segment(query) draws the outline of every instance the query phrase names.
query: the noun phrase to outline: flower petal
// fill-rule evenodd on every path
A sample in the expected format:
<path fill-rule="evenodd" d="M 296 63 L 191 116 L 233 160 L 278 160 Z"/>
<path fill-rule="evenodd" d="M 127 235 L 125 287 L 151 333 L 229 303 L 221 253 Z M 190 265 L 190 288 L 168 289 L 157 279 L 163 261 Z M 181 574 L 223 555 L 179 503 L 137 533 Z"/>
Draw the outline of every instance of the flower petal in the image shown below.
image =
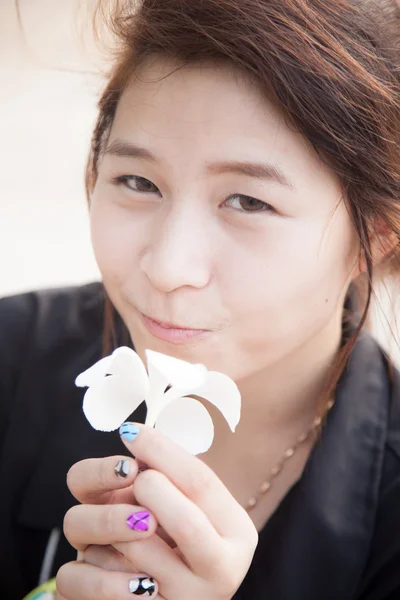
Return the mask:
<path fill-rule="evenodd" d="M 104 378 L 86 391 L 83 403 L 83 410 L 86 417 L 93 428 L 102 431 L 112 431 L 118 428 L 143 401 L 144 399 L 143 395 L 137 391 L 121 377 L 111 375 Z"/>
<path fill-rule="evenodd" d="M 204 365 L 200 364 L 194 364 L 159 353 L 150 350 L 146 350 L 147 359 L 150 379 L 152 378 L 152 371 L 156 370 L 164 376 L 167 384 L 181 388 L 192 388 L 197 387 L 206 381 L 208 371 Z"/>
<path fill-rule="evenodd" d="M 103 358 L 97 362 L 88 369 L 78 375 L 75 381 L 75 385 L 78 387 L 89 387 L 94 385 L 100 380 L 106 376 L 109 372 L 109 367 L 112 361 L 112 356 L 108 356 Z"/>
<path fill-rule="evenodd" d="M 119 378 L 122 378 L 126 383 L 132 385 L 135 390 L 135 393 L 140 394 L 145 398 L 149 388 L 149 382 L 146 369 L 138 354 L 133 350 L 131 348 L 122 346 L 116 349 L 112 355 L 112 362 L 109 368 L 109 373 Z"/>
<path fill-rule="evenodd" d="M 240 419 L 241 409 L 241 395 L 235 383 L 227 376 L 219 372 L 209 371 L 207 380 L 199 388 L 192 390 L 191 394 L 202 397 L 210 402 L 219 409 L 227 421 L 233 433 Z"/>
<path fill-rule="evenodd" d="M 206 452 L 212 444 L 214 436 L 214 426 L 210 415 L 204 406 L 197 400 L 187 397 L 173 400 L 162 410 L 157 419 L 155 427 L 190 453 L 194 455 Z"/>

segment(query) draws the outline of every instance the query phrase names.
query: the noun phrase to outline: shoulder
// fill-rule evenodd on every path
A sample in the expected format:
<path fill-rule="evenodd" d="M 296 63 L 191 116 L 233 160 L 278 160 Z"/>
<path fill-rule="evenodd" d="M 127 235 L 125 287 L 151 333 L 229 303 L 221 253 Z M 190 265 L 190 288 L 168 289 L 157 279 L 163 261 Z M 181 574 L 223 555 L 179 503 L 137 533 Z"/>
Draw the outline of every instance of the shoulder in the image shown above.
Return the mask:
<path fill-rule="evenodd" d="M 386 441 L 383 451 L 383 458 L 374 531 L 369 558 L 366 566 L 362 592 L 359 597 L 366 600 L 376 600 L 400 597 L 400 372 L 396 369 L 390 367 L 391 392 L 387 415 L 387 428 Z"/>
<path fill-rule="evenodd" d="M 397 368 L 393 368 L 391 377 L 392 383 L 392 392 L 389 410 L 387 444 L 388 452 L 391 453 L 396 460 L 400 470 L 400 372 Z"/>
<path fill-rule="evenodd" d="M 51 383 L 55 386 L 56 381 L 62 381 L 65 368 L 69 365 L 73 372 L 79 372 L 80 364 L 83 360 L 83 368 L 92 361 L 92 356 L 85 357 L 86 349 L 95 347 L 94 354 L 100 352 L 101 343 L 104 297 L 101 283 L 92 283 L 88 285 L 36 291 L 0 298 L 0 433 L 4 434 L 10 415 L 10 411 L 16 412 L 19 405 L 23 406 L 34 395 L 38 406 L 45 401 L 44 395 Z"/>
<path fill-rule="evenodd" d="M 387 414 L 386 433 L 386 437 L 383 455 L 382 470 L 380 484 L 379 503 L 381 507 L 385 506 L 384 511 L 385 513 L 392 504 L 392 509 L 396 512 L 398 516 L 396 520 L 399 529 L 396 532 L 399 542 L 399 576 L 400 574 L 400 471 L 400 371 L 389 363 L 388 368 L 388 377 L 390 384 L 390 391 Z"/>
<path fill-rule="evenodd" d="M 26 344 L 33 338 L 41 337 L 42 343 L 52 343 L 61 335 L 73 335 L 75 331 L 98 322 L 101 317 L 104 298 L 101 283 L 91 283 L 86 285 L 42 290 L 29 292 L 17 295 L 0 298 L 0 347 L 11 345 L 22 341 Z"/>
<path fill-rule="evenodd" d="M 391 518 L 393 518 L 392 524 L 397 526 L 395 530 L 391 530 L 391 535 L 396 535 L 398 543 L 398 558 L 399 580 L 400 578 L 400 371 L 394 367 L 391 371 L 391 394 L 388 413 L 387 430 L 387 434 L 384 457 L 380 490 L 380 497 L 381 513 L 388 515 L 392 513 Z M 391 526 L 388 521 L 389 530 Z"/>
<path fill-rule="evenodd" d="M 75 387 L 75 377 L 101 358 L 103 329 L 104 296 L 102 284 L 96 284 L 31 292 L 1 299 L 0 304 L 0 480 L 8 484 L 1 489 L 0 508 L 2 516 L 0 531 L 0 558 L 15 566 L 15 573 L 30 573 L 37 578 L 50 531 L 55 528 L 61 529 L 63 516 L 74 501 L 67 488 L 65 476 L 72 464 L 87 457 L 119 453 L 120 439 L 94 430 L 83 416 L 82 409 L 83 389 Z M 65 555 L 68 561 L 74 557 L 64 537 L 56 556 L 56 563 Z M 28 549 L 34 547 L 39 550 L 34 561 Z M 7 556 L 1 553 L 3 546 L 7 551 Z"/>
<path fill-rule="evenodd" d="M 389 495 L 396 498 L 397 506 L 400 507 L 400 373 L 397 368 L 391 367 L 390 370 L 391 392 L 388 410 L 387 429 L 387 433 L 382 474 L 381 483 L 381 496 L 386 497 Z M 400 542 L 400 527 L 398 533 Z M 400 518 L 400 509 L 397 510 Z"/>

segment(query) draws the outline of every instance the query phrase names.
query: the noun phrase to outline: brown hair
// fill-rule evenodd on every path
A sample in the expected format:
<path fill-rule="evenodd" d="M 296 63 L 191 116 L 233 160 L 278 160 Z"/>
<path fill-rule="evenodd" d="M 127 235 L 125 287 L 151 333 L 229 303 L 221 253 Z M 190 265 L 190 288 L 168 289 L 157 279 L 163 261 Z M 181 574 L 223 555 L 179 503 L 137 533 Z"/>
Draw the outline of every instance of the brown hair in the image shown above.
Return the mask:
<path fill-rule="evenodd" d="M 371 298 L 374 269 L 370 239 L 374 224 L 380 222 L 397 241 L 388 258 L 398 258 L 400 253 L 400 14 L 394 0 L 142 0 L 100 0 L 96 15 L 105 21 L 115 39 L 115 58 L 108 83 L 99 101 L 99 117 L 95 128 L 87 166 L 86 181 L 89 194 L 96 181 L 98 162 L 110 131 L 120 96 L 135 70 L 149 57 L 164 55 L 183 65 L 205 60 L 228 62 L 248 73 L 268 95 L 278 101 L 289 122 L 306 137 L 317 153 L 341 179 L 344 198 L 360 241 L 360 255 L 367 265 L 364 280 L 365 293 L 362 302 L 361 316 L 354 331 L 341 348 L 327 385 L 327 395 L 334 389 L 367 317 Z M 110 303 L 107 299 L 108 336 L 111 326 Z"/>

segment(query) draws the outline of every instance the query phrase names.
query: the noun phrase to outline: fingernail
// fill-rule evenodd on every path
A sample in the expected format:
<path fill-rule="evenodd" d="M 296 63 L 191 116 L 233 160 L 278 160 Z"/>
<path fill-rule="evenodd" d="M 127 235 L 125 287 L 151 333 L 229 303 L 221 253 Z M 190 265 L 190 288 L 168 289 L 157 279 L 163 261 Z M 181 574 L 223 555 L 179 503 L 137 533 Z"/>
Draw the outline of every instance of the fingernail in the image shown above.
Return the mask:
<path fill-rule="evenodd" d="M 146 531 L 149 529 L 149 525 L 150 513 L 147 511 L 139 511 L 128 516 L 126 523 L 130 529 L 138 531 Z"/>
<path fill-rule="evenodd" d="M 120 436 L 126 441 L 130 442 L 134 440 L 138 435 L 140 431 L 140 428 L 136 425 L 132 423 L 128 422 L 126 422 L 120 427 L 119 432 Z"/>
<path fill-rule="evenodd" d="M 130 461 L 126 460 L 119 460 L 119 461 L 114 469 L 114 470 L 116 474 L 119 478 L 125 478 L 129 475 L 130 471 Z"/>
<path fill-rule="evenodd" d="M 143 576 L 143 577 L 137 576 L 139 577 L 132 578 L 129 582 L 129 592 L 135 595 L 145 596 L 149 597 L 155 595 L 157 590 L 156 589 L 156 583 L 154 579 L 150 577 Z"/>

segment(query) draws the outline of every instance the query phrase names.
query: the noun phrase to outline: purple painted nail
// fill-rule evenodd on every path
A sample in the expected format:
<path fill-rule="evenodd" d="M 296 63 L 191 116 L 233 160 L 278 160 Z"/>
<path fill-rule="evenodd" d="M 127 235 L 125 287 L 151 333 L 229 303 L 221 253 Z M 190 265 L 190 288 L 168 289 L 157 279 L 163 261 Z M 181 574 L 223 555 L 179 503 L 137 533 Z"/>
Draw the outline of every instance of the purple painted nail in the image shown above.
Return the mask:
<path fill-rule="evenodd" d="M 147 531 L 149 527 L 149 523 L 150 513 L 147 511 L 139 511 L 128 516 L 126 523 L 130 529 L 140 531 Z"/>

